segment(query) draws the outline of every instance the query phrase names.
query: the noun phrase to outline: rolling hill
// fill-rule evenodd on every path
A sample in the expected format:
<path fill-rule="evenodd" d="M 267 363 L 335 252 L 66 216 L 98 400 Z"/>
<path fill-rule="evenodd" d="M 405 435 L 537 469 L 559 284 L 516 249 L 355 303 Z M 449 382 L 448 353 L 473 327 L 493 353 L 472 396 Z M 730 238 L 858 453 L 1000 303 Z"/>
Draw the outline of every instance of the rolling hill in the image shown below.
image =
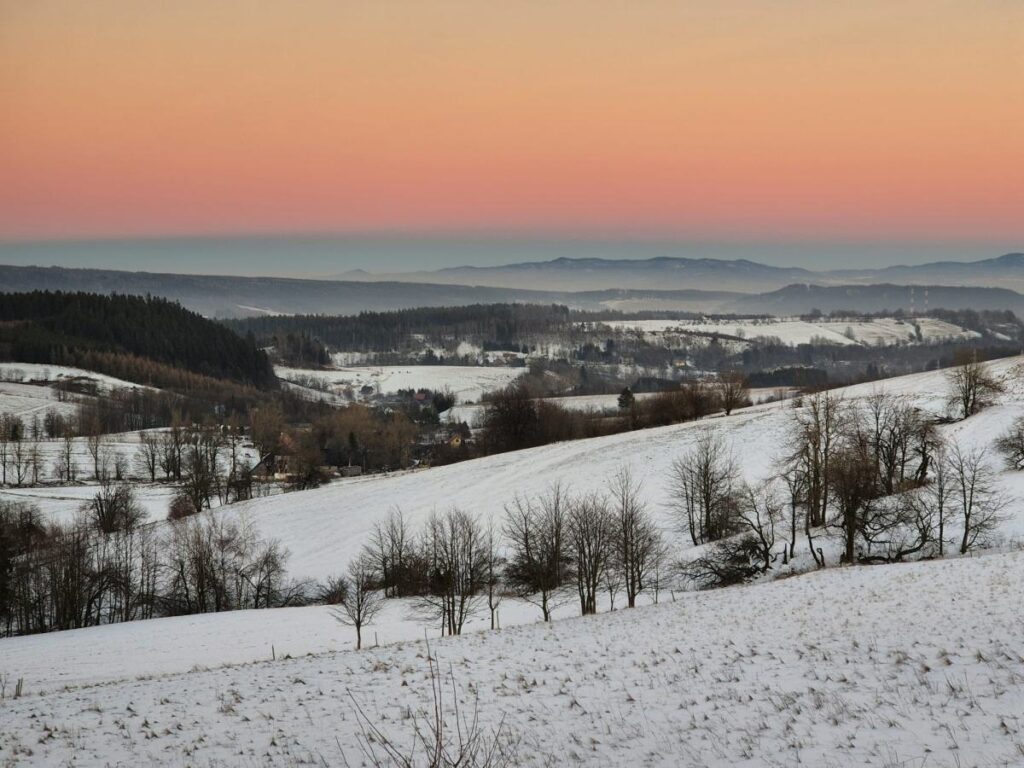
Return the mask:
<path fill-rule="evenodd" d="M 1024 290 L 1024 253 L 1010 253 L 998 257 L 969 262 L 943 261 L 910 266 L 833 270 L 817 270 L 773 266 L 745 259 L 735 260 L 662 256 L 637 259 L 605 258 L 560 258 L 547 261 L 526 262 L 493 267 L 462 267 L 375 276 L 364 272 L 342 275 L 347 279 L 376 280 L 380 279 L 518 288 L 544 287 L 552 290 L 587 291 L 612 289 L 653 290 L 697 289 L 754 293 L 773 290 L 795 283 L 813 283 L 823 285 L 897 283 L 918 285 L 996 287 Z"/>
<path fill-rule="evenodd" d="M 185 372 L 262 388 L 272 388 L 277 384 L 269 360 L 253 341 L 163 298 L 68 291 L 35 290 L 23 293 L 0 293 L 0 360 L 84 367 L 115 375 L 130 368 L 139 369 L 137 378 L 149 375 L 143 370 L 148 362 L 168 371 Z"/>
<path fill-rule="evenodd" d="M 423 641 L 424 626 L 411 601 L 393 600 L 369 629 L 385 644 L 359 653 L 345 650 L 353 635 L 323 606 L 174 617 L 2 640 L 0 672 L 25 679 L 26 696 L 0 702 L 5 721 L 20 725 L 0 731 L 0 757 L 6 764 L 179 765 L 184 754 L 194 764 L 358 764 L 368 758 L 356 747 L 368 721 L 404 745 L 434 706 L 428 656 L 441 666 L 450 718 L 454 701 L 490 734 L 501 726 L 513 765 L 545 766 L 553 759 L 584 764 L 669 766 L 759 766 L 771 754 L 782 764 L 1013 765 L 1021 755 L 1024 655 L 1020 642 L 1020 595 L 1024 587 L 1024 473 L 1000 471 L 998 482 L 1008 501 L 996 548 L 971 557 L 867 567 L 837 567 L 835 538 L 819 538 L 830 568 L 809 573 L 805 546 L 761 584 L 704 592 L 662 592 L 660 604 L 578 618 L 568 602 L 551 624 L 538 623 L 538 608 L 509 598 L 500 607 L 502 630 L 490 631 L 483 617 L 469 624 L 466 635 Z M 257 499 L 215 511 L 287 546 L 291 575 L 318 579 L 338 573 L 368 539 L 373 524 L 399 505 L 415 527 L 434 511 L 457 505 L 483 519 L 498 521 L 515 493 L 537 495 L 559 481 L 578 491 L 600 490 L 613 473 L 626 466 L 644 483 L 643 497 L 667 533 L 674 530 L 663 485 L 669 462 L 709 428 L 726 438 L 748 480 L 765 477 L 784 445 L 793 403 L 772 403 L 693 423 L 508 453 L 442 468 L 344 480 L 316 490 Z M 987 446 L 1006 424 L 1024 414 L 1024 358 L 1009 358 L 991 365 L 1007 389 L 993 406 L 968 419 L 938 427 L 945 439 L 966 450 Z M 861 405 L 880 388 L 933 415 L 945 412 L 945 373 L 937 371 L 842 389 L 844 400 Z M 687 557 L 682 535 L 672 535 L 676 556 Z"/>
<path fill-rule="evenodd" d="M 817 307 L 823 311 L 854 309 L 864 311 L 935 308 L 1005 309 L 1024 315 L 1024 296 L 1012 289 L 1024 283 L 1013 276 L 1021 260 L 1003 256 L 1006 273 L 963 270 L 961 282 L 926 281 L 927 273 L 909 267 L 906 286 L 874 281 L 875 273 L 816 273 L 803 270 L 782 270 L 750 262 L 720 262 L 702 259 L 697 266 L 675 264 L 681 260 L 594 262 L 581 268 L 575 259 L 524 266 L 515 274 L 532 274 L 533 289 L 485 285 L 490 267 L 472 271 L 474 284 L 441 283 L 434 272 L 433 282 L 407 282 L 408 275 L 392 280 L 379 280 L 364 274 L 352 280 L 323 280 L 193 275 L 84 269 L 0 266 L 0 293 L 42 290 L 161 296 L 208 317 L 229 318 L 300 314 L 351 315 L 366 311 L 501 303 L 556 304 L 587 310 L 651 311 L 798 314 Z M 645 287 L 636 287 L 634 276 L 643 274 Z M 455 279 L 451 273 L 445 272 L 445 279 Z"/>

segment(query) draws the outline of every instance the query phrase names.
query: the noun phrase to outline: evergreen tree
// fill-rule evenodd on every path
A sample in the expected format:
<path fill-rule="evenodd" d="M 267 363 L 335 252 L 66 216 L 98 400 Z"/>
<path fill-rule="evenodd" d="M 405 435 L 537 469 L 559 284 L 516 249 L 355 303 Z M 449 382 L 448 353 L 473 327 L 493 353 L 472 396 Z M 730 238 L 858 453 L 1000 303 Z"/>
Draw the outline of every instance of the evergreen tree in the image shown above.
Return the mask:
<path fill-rule="evenodd" d="M 629 387 L 625 387 L 620 394 L 618 398 L 618 407 L 623 410 L 629 410 L 635 403 L 635 397 L 630 388 Z"/>

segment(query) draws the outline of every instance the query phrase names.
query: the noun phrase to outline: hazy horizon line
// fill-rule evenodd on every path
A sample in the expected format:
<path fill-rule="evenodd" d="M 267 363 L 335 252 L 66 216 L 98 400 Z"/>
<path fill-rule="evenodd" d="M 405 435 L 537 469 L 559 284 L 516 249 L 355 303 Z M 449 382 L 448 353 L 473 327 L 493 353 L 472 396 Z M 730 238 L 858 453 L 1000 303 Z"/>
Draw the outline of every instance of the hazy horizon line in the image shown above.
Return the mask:
<path fill-rule="evenodd" d="M 940 261 L 970 262 L 1022 251 L 1024 247 L 1004 241 L 857 240 L 685 239 L 652 235 L 648 237 L 597 237 L 586 235 L 456 232 L 451 233 L 373 232 L 351 233 L 305 233 L 216 234 L 60 239 L 0 240 L 0 262 L 11 265 L 277 277 L 330 278 L 358 270 L 378 275 L 425 272 L 464 267 L 500 267 L 518 263 L 551 261 L 559 258 L 625 260 L 646 260 L 659 257 L 730 261 L 745 260 L 781 268 L 801 268 L 816 271 L 911 266 Z"/>

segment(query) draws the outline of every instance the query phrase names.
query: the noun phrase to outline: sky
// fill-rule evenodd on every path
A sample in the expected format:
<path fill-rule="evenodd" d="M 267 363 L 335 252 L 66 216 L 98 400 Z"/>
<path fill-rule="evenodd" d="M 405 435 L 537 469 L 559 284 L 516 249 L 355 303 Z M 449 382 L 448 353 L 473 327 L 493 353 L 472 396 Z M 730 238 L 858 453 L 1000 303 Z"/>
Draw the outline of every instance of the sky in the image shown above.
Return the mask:
<path fill-rule="evenodd" d="M 0 0 L 0 261 L 114 267 L 178 259 L 202 270 L 330 275 L 354 268 L 394 270 L 524 260 L 552 255 L 716 255 L 822 268 L 992 256 L 1024 248 L 1024 7 L 1020 0 L 711 1 L 523 0 L 506 3 L 424 0 L 249 2 L 218 0 Z"/>

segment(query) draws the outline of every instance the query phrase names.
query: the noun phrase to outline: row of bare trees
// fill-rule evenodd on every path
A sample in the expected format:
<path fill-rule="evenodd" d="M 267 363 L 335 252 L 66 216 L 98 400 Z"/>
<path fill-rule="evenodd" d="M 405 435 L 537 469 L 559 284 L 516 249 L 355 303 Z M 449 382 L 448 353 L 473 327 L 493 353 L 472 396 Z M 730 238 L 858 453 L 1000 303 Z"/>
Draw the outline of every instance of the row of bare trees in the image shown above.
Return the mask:
<path fill-rule="evenodd" d="M 539 608 L 543 619 L 550 622 L 554 610 L 577 597 L 582 615 L 597 613 L 599 595 L 606 594 L 612 610 L 620 593 L 628 607 L 634 607 L 640 594 L 651 593 L 656 601 L 669 564 L 665 542 L 643 499 L 641 487 L 625 469 L 611 478 L 603 494 L 573 495 L 557 484 L 537 498 L 516 497 L 507 507 L 502 528 L 486 525 L 465 510 L 453 509 L 431 515 L 420 530 L 414 531 L 398 509 L 377 526 L 360 556 L 352 562 L 345 577 L 333 580 L 339 619 L 355 627 L 359 645 L 363 627 L 372 621 L 386 597 L 413 597 L 417 616 L 453 636 L 461 633 L 468 618 L 486 609 L 493 629 L 498 625 L 498 609 L 503 599 L 514 596 Z"/>
<path fill-rule="evenodd" d="M 209 508 L 211 498 L 217 497 L 222 503 L 235 498 L 248 498 L 251 468 L 243 456 L 241 428 L 233 426 L 188 426 L 177 421 L 165 430 L 139 432 L 133 461 L 126 452 L 115 450 L 109 436 L 96 432 L 80 438 L 70 433 L 48 440 L 32 437 L 18 417 L 0 413 L 0 485 L 31 486 L 52 478 L 66 484 L 81 480 L 104 481 L 124 481 L 134 477 L 154 482 L 161 480 L 185 484 L 185 490 L 196 509 Z M 47 457 L 51 457 L 52 467 L 46 467 Z"/>
<path fill-rule="evenodd" d="M 160 529 L 143 523 L 144 516 L 128 484 L 104 483 L 73 523 L 65 524 L 47 523 L 33 506 L 0 501 L 0 635 L 30 634 L 163 616 L 285 605 L 307 600 L 311 586 L 286 579 L 287 552 L 274 542 L 261 539 L 251 527 L 237 521 L 211 515 L 190 518 Z"/>
<path fill-rule="evenodd" d="M 735 409 L 750 404 L 749 393 L 744 376 L 735 372 L 725 372 L 712 381 L 695 380 L 682 383 L 676 388 L 638 400 L 628 388 L 619 397 L 620 418 L 611 419 L 602 414 L 570 410 L 560 405 L 557 398 L 543 399 L 521 381 L 496 392 L 488 394 L 484 403 L 480 447 L 486 453 L 499 453 L 558 442 L 691 421 L 718 412 L 729 414 Z"/>

